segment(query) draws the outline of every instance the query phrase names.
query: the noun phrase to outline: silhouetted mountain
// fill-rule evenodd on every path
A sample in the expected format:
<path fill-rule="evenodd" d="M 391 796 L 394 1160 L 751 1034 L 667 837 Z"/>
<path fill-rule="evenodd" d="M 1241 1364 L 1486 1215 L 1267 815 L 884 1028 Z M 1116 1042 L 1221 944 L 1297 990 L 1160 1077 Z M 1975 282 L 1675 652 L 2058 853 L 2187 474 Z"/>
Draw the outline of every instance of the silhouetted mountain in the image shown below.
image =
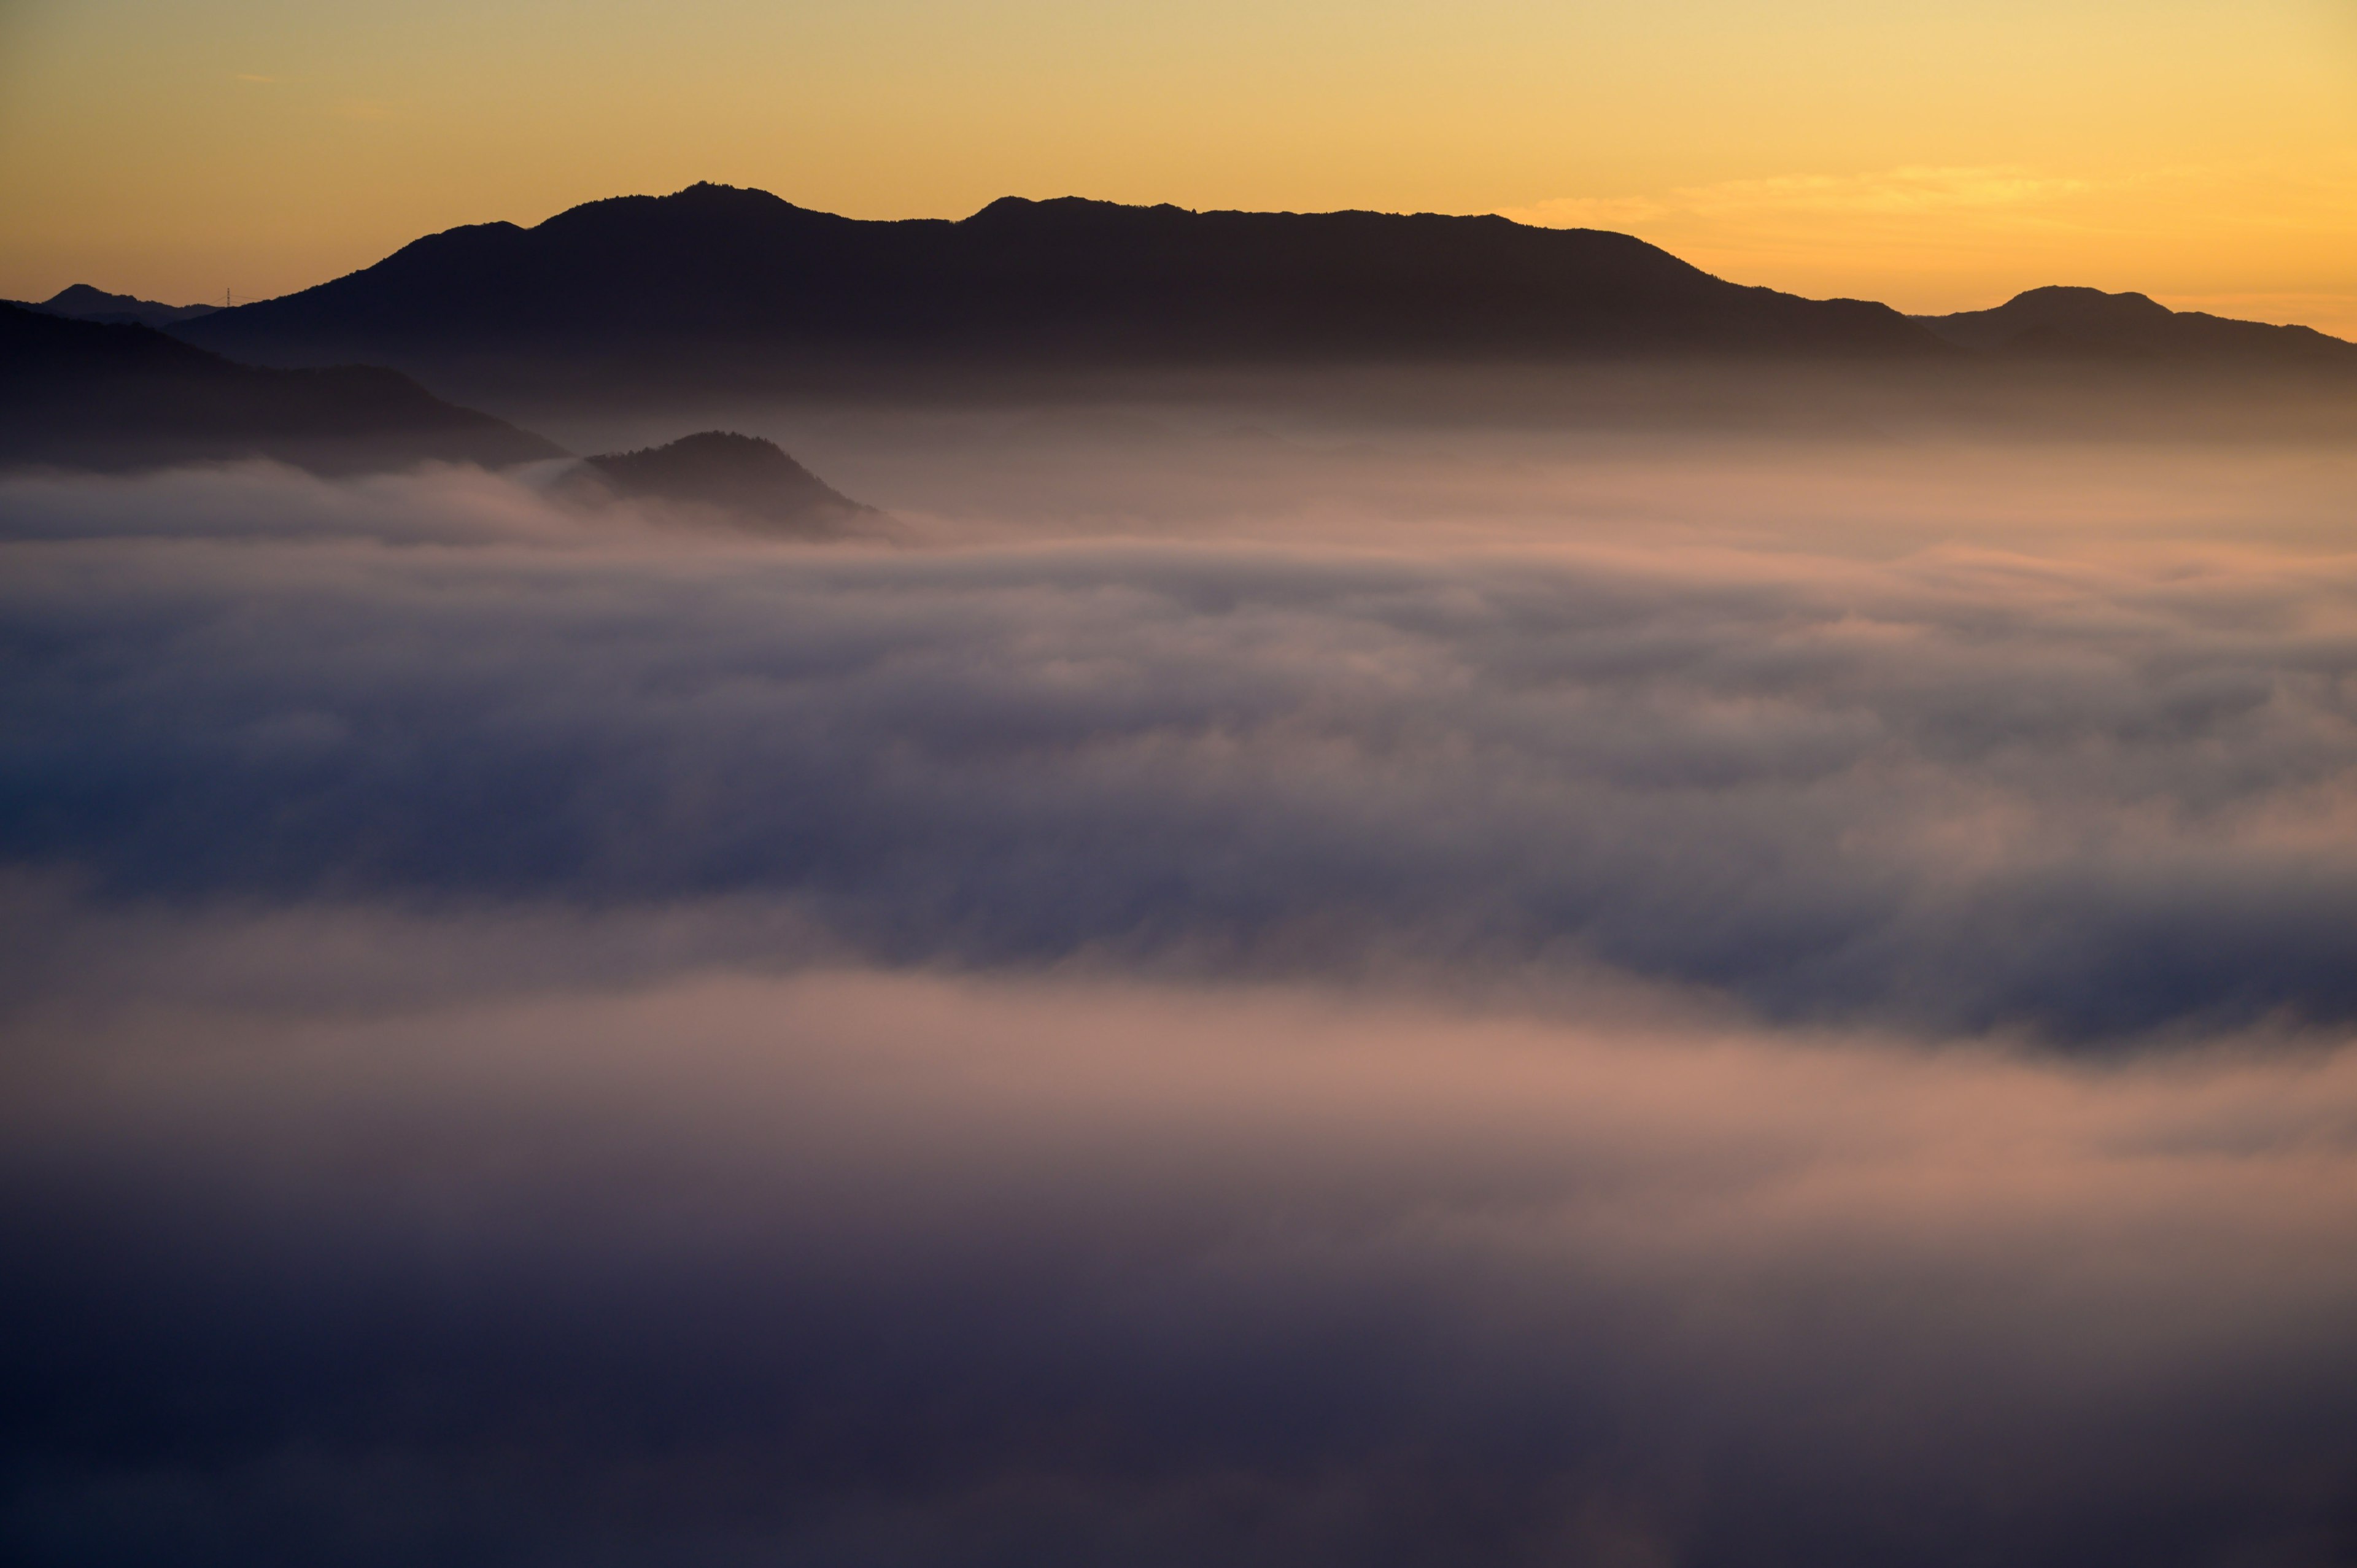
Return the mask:
<path fill-rule="evenodd" d="M 800 209 L 761 191 L 702 184 L 670 196 L 618 198 L 575 208 L 531 229 L 493 222 L 423 238 L 372 267 L 300 293 L 215 314 L 177 328 L 190 340 L 264 363 L 304 364 L 358 358 L 420 370 L 500 361 L 716 382 L 790 383 L 842 365 L 1274 365 L 1308 361 L 1537 361 L 1598 356 L 1771 356 L 1915 360 L 1954 353 L 1948 344 L 1885 306 L 1855 300 L 1816 301 L 1721 281 L 1640 240 L 1609 232 L 1530 228 L 1496 217 L 1203 212 L 1081 200 L 1001 199 L 964 220 L 862 221 Z"/>
<path fill-rule="evenodd" d="M 2357 369 L 2357 345 L 2300 326 L 2278 326 L 2220 317 L 2201 312 L 2174 312 L 2139 293 L 2109 294 L 2091 288 L 2050 286 L 2029 290 L 1995 309 L 1914 318 L 1950 341 L 1970 349 L 2032 356 L 2165 360 L 2255 366 Z"/>
<path fill-rule="evenodd" d="M 0 304 L 0 463 L 105 468 L 144 467 L 187 461 L 265 456 L 326 471 L 352 471 L 433 459 L 504 464 L 562 456 L 561 448 L 483 413 L 446 403 L 398 371 L 366 366 L 273 371 L 237 364 L 140 325 L 81 321 Z"/>
<path fill-rule="evenodd" d="M 838 534 L 878 513 L 833 489 L 771 442 L 734 433 L 709 431 L 689 435 L 662 446 L 592 456 L 565 479 L 570 489 L 685 504 L 720 512 L 726 521 L 760 531 L 806 536 Z"/>
<path fill-rule="evenodd" d="M 161 327 L 210 314 L 223 308 L 204 304 L 174 306 L 124 295 L 107 293 L 87 285 L 74 285 L 34 306 L 41 311 L 75 319 Z"/>

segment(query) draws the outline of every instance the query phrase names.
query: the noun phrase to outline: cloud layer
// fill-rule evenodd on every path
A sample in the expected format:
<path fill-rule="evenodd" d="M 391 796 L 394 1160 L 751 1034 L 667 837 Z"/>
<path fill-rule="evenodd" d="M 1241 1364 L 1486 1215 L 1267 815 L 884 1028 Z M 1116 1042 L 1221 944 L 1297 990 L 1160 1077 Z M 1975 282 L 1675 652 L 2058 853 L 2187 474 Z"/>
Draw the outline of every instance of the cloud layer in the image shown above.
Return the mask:
<path fill-rule="evenodd" d="M 331 485 L 265 467 L 0 489 L 0 1556 L 30 1563 L 1195 1564 L 2329 1566 L 2357 1556 L 2357 562 L 2330 544 L 2329 489 L 2296 464 L 2248 485 L 2302 503 L 2222 530 L 2234 483 L 2112 511 L 2049 479 L 2054 454 L 2004 454 L 2069 506 L 1948 542 L 1990 490 L 1878 487 L 1729 449 L 1706 471 L 1639 452 L 1550 516 L 1544 475 L 1459 476 L 1351 526 L 1366 492 L 1274 512 L 1175 481 L 1126 539 L 1006 506 L 911 515 L 911 546 L 782 547 L 554 506 L 525 483 L 456 470 Z M 1094 487 L 1165 458 L 1098 438 Z"/>
<path fill-rule="evenodd" d="M 361 918 L 307 936 L 216 922 L 211 953 L 298 973 L 307 950 L 357 941 L 411 977 L 399 1005 L 308 1007 L 188 994 L 149 974 L 142 1005 L 90 1005 L 18 1031 L 5 1095 L 5 1530 L 18 1560 L 733 1563 L 2318 1563 L 2346 1561 L 2357 1370 L 2344 1326 L 2357 1303 L 2357 1081 L 2350 1060 L 2222 1059 L 2130 1077 L 1846 1040 L 1612 1022 L 1552 1026 L 1306 991 L 964 981 L 843 971 L 436 1001 L 435 949 L 398 921 Z"/>
<path fill-rule="evenodd" d="M 2026 1035 L 2086 1046 L 2271 1020 L 2336 1027 L 2357 1015 L 2357 606 L 2346 557 L 2180 549 L 2045 559 L 1938 546 L 1887 562 L 1701 546 L 1459 553 L 1164 542 L 802 553 L 617 531 L 591 536 L 512 485 L 457 476 L 343 491 L 263 474 L 19 512 L 0 610 L 13 641 L 0 855 L 113 900 L 306 899 L 611 907 L 756 897 L 792 908 L 851 949 L 886 961 L 1043 965 L 1083 956 L 1157 969 L 1297 976 L 1405 962 L 1473 969 L 1591 964 L 1727 995 L 1766 1017 Z"/>

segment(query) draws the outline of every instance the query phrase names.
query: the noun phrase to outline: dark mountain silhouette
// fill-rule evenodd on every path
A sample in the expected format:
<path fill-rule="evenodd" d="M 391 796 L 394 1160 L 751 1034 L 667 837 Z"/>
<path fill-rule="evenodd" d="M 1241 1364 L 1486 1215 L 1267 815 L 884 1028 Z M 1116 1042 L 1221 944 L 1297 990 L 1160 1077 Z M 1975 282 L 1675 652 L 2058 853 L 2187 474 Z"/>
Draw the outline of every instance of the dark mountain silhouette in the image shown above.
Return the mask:
<path fill-rule="evenodd" d="M 2139 293 L 2111 294 L 2085 287 L 2050 286 L 2029 290 L 1995 309 L 1914 318 L 1952 343 L 1975 349 L 2042 357 L 2172 361 L 2233 366 L 2357 370 L 2357 345 L 2303 327 L 2272 325 L 2220 317 L 2202 312 L 2174 312 Z"/>
<path fill-rule="evenodd" d="M 75 320 L 0 303 L 0 464 L 122 468 L 263 456 L 331 473 L 394 467 L 428 459 L 504 464 L 562 456 L 561 448 L 483 413 L 446 403 L 398 371 L 366 366 L 273 371 L 237 364 L 142 326 Z"/>
<path fill-rule="evenodd" d="M 372 267 L 300 293 L 209 315 L 176 328 L 189 340 L 259 362 L 302 365 L 358 358 L 422 371 L 496 362 L 714 382 L 794 382 L 844 365 L 1263 365 L 1323 361 L 1531 361 L 1643 355 L 1922 360 L 1954 354 L 1948 343 L 1883 305 L 1850 300 L 1817 301 L 1725 282 L 1625 234 L 1530 228 L 1496 217 L 1204 212 L 1090 201 L 1001 199 L 964 220 L 863 221 L 807 210 L 759 191 L 701 184 L 670 196 L 618 198 L 575 208 L 528 230 L 502 222 L 452 230 L 416 242 Z"/>
<path fill-rule="evenodd" d="M 588 457 L 565 481 L 574 493 L 649 499 L 716 511 L 726 521 L 761 531 L 810 537 L 840 534 L 879 514 L 832 489 L 770 441 L 728 432 L 710 431 L 692 435 L 662 446 Z"/>
<path fill-rule="evenodd" d="M 203 304 L 174 306 L 124 295 L 106 293 L 88 285 L 73 285 L 33 307 L 51 314 L 84 320 L 161 327 L 214 313 L 222 307 Z"/>

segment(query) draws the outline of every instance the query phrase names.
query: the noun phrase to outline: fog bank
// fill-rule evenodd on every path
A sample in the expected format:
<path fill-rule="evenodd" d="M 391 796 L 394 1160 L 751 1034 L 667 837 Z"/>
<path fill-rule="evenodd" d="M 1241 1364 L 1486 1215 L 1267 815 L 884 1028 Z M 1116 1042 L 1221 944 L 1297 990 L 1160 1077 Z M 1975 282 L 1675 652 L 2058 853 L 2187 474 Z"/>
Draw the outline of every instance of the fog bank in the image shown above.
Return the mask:
<path fill-rule="evenodd" d="M 791 979 L 690 978 L 597 996 L 546 992 L 291 1009 L 235 999 L 87 1004 L 18 1033 L 6 1085 L 10 1535 L 39 1557 L 78 1541 L 83 1561 L 226 1554 L 238 1543 L 339 1561 L 988 1562 L 1423 1562 L 1471 1550 L 1491 1562 L 2337 1563 L 2349 1548 L 2357 1094 L 2350 1059 L 2224 1049 L 2126 1074 L 1631 1018 L 1548 1023 L 1292 989 L 1201 990 L 1074 980 L 979 983 L 821 968 Z M 344 933 L 430 973 L 413 931 L 363 924 Z"/>
<path fill-rule="evenodd" d="M 2327 1568 L 2357 1548 L 2357 560 L 2345 533 L 2352 460 L 2323 451 L 1565 442 L 1512 430 L 1250 431 L 1150 411 L 887 428 L 870 412 L 760 430 L 894 517 L 890 542 L 763 542 L 632 505 L 575 508 L 539 473 L 446 468 L 333 483 L 270 467 L 0 480 L 0 1555 L 29 1563 L 1194 1564 L 2006 1564 Z"/>
<path fill-rule="evenodd" d="M 149 481 L 15 487 L 0 610 L 15 644 L 0 856 L 113 901 L 387 900 L 405 906 L 648 906 L 731 897 L 790 908 L 845 950 L 882 961 L 1039 967 L 1085 958 L 1160 973 L 1338 978 L 1406 964 L 1467 972 L 1587 963 L 1729 998 L 1762 1018 L 2009 1036 L 2093 1048 L 2271 1021 L 2336 1028 L 2357 1014 L 2356 557 L 2287 542 L 2134 539 L 2113 527 L 2039 554 L 1953 541 L 1880 556 L 1689 534 L 1640 547 L 1625 529 L 1536 542 L 1343 547 L 1313 536 L 1004 541 L 913 547 L 782 548 L 570 513 L 519 483 L 460 470 L 343 488 L 261 469 Z"/>

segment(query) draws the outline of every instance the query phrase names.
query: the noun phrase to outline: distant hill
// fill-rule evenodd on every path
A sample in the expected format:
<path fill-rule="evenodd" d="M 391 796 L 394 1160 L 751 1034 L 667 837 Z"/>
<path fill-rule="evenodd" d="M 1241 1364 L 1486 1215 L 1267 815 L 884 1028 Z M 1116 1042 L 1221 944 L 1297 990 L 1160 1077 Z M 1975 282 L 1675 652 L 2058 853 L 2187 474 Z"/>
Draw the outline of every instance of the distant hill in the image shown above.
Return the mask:
<path fill-rule="evenodd" d="M 593 201 L 525 230 L 505 222 L 456 229 L 417 241 L 374 266 L 300 293 L 210 315 L 175 328 L 188 340 L 261 363 L 307 364 L 358 359 L 418 370 L 460 363 L 593 365 L 617 375 L 715 381 L 793 380 L 821 367 L 849 365 L 1254 365 L 1336 361 L 1523 361 L 1625 356 L 1760 356 L 1913 361 L 1954 354 L 1947 342 L 1885 306 L 1853 300 L 1819 301 L 1724 282 L 1629 235 L 1523 226 L 1497 217 L 1205 212 L 1091 201 L 1002 199 L 963 220 L 862 221 L 804 209 L 759 191 L 701 184 L 672 195 Z"/>
<path fill-rule="evenodd" d="M 812 537 L 839 534 L 880 513 L 837 492 L 769 440 L 710 430 L 661 446 L 591 456 L 565 482 L 574 492 L 648 499 L 708 510 L 728 522 L 762 532 Z"/>
<path fill-rule="evenodd" d="M 355 471 L 436 459 L 500 465 L 562 456 L 561 448 L 490 416 L 443 402 L 398 371 L 366 366 L 273 371 L 237 364 L 143 326 L 76 320 L 0 303 L 0 464 L 129 469 L 189 461 L 265 456 L 324 471 Z"/>
<path fill-rule="evenodd" d="M 203 304 L 174 306 L 124 295 L 106 293 L 88 285 L 73 285 L 34 307 L 48 313 L 82 320 L 162 327 L 214 313 L 222 307 Z"/>
<path fill-rule="evenodd" d="M 2201 312 L 2173 312 L 2141 293 L 2107 293 L 2086 287 L 2049 286 L 2029 290 L 1990 310 L 1913 318 L 1949 341 L 1969 349 L 2037 357 L 2155 360 L 2251 367 L 2357 369 L 2357 345 L 2300 326 L 2279 326 L 2224 318 Z"/>

